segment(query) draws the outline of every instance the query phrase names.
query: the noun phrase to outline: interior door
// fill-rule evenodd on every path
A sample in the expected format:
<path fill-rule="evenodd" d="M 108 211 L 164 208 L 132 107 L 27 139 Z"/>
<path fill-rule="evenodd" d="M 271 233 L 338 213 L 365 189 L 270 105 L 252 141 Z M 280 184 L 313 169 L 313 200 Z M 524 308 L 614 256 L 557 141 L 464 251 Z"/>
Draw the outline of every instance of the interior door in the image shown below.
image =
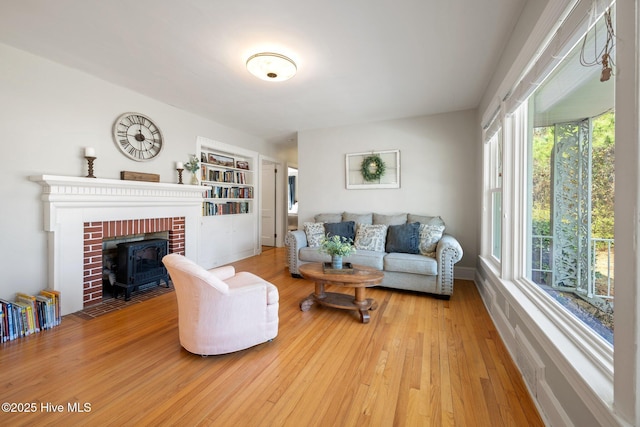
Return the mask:
<path fill-rule="evenodd" d="M 261 242 L 262 246 L 275 246 L 276 238 L 276 167 L 275 163 L 263 161 L 262 165 L 261 186 Z"/>

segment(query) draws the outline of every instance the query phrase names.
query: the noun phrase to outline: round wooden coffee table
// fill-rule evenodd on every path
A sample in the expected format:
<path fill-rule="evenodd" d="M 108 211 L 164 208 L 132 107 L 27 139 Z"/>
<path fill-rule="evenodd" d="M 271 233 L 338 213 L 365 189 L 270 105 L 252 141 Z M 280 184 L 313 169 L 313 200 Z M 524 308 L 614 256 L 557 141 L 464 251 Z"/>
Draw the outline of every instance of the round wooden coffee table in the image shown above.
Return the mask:
<path fill-rule="evenodd" d="M 375 299 L 365 297 L 365 289 L 380 284 L 384 276 L 382 271 L 369 267 L 354 265 L 352 273 L 339 273 L 325 272 L 322 263 L 309 263 L 299 266 L 299 272 L 305 278 L 315 282 L 315 292 L 311 294 L 300 303 L 300 309 L 307 312 L 314 303 L 339 309 L 354 310 L 359 312 L 362 323 L 368 323 L 370 319 L 369 311 L 378 308 Z M 355 298 L 348 294 L 325 292 L 324 288 L 326 284 L 355 289 Z"/>

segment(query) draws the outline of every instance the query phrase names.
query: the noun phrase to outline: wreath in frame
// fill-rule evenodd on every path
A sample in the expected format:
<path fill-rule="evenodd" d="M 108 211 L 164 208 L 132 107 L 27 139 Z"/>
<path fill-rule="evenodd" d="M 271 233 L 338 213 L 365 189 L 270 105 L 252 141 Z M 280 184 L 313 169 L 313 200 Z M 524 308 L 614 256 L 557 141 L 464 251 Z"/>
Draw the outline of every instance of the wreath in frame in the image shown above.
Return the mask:
<path fill-rule="evenodd" d="M 361 164 L 361 173 L 365 181 L 375 181 L 380 179 L 384 175 L 386 168 L 384 161 L 377 155 L 371 155 L 364 158 Z"/>

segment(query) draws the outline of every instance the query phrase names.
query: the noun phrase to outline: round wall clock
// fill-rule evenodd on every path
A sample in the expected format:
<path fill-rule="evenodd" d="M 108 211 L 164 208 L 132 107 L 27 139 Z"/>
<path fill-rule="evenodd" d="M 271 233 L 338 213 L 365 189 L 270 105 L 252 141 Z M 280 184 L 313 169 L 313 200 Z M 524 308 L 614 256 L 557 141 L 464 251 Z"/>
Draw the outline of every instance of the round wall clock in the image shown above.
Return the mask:
<path fill-rule="evenodd" d="M 141 113 L 125 113 L 118 117 L 113 127 L 113 134 L 115 143 L 125 156 L 136 161 L 147 161 L 152 159 L 159 155 L 163 147 L 163 137 L 161 131 L 150 118 Z"/>

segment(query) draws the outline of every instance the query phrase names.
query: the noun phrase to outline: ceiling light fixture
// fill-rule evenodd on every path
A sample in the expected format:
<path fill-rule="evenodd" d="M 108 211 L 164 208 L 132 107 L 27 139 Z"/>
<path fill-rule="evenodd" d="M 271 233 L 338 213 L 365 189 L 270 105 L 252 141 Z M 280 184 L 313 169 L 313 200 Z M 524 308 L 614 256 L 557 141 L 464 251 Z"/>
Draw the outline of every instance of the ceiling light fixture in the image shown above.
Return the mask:
<path fill-rule="evenodd" d="M 246 66 L 248 71 L 260 79 L 268 81 L 284 81 L 293 77 L 297 71 L 297 66 L 291 59 L 283 55 L 275 53 L 264 52 L 255 54 L 247 59 Z"/>

